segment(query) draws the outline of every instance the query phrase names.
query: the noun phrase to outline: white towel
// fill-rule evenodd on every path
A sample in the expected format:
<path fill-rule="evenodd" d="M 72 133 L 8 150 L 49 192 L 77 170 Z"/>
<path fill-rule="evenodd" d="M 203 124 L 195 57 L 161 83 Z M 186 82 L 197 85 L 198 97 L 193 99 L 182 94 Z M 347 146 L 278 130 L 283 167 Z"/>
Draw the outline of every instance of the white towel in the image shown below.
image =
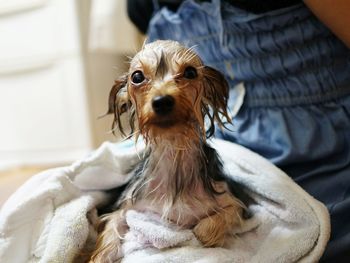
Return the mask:
<path fill-rule="evenodd" d="M 253 215 L 250 219 L 244 221 L 241 228 L 236 230 L 236 234 L 225 248 L 203 248 L 190 230 L 180 230 L 159 220 L 155 215 L 130 210 L 127 214 L 127 222 L 130 229 L 125 238 L 123 249 L 125 255 L 123 262 L 264 262 L 317 262 L 324 250 L 329 238 L 330 230 L 329 215 L 325 206 L 310 196 L 297 185 L 283 172 L 262 157 L 238 145 L 219 140 L 214 140 L 210 143 L 217 149 L 223 161 L 226 174 L 244 187 L 246 191 L 255 201 L 249 208 Z M 96 214 L 96 207 L 107 200 L 106 190 L 114 188 L 127 182 L 132 175 L 129 168 L 138 162 L 143 150 L 142 144 L 135 147 L 131 141 L 118 144 L 105 143 L 93 153 L 70 166 L 46 171 L 31 178 L 7 201 L 0 212 L 0 263 L 41 262 L 70 262 L 84 245 L 87 239 L 96 236 L 89 220 Z"/>

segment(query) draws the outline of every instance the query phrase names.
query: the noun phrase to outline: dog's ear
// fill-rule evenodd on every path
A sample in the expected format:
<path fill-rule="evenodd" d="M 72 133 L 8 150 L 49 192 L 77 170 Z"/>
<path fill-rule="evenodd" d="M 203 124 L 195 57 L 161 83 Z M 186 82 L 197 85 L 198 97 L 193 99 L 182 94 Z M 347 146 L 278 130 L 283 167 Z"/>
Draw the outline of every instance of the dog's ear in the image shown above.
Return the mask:
<path fill-rule="evenodd" d="M 116 80 L 109 94 L 108 106 L 108 110 L 106 114 L 113 114 L 114 118 L 112 128 L 114 134 L 116 125 L 122 135 L 126 136 L 123 124 L 121 120 L 121 116 L 124 112 L 129 114 L 129 124 L 131 129 L 130 133 L 131 135 L 134 131 L 135 110 L 134 109 L 127 91 L 127 83 L 128 77 L 129 76 L 125 75 Z"/>
<path fill-rule="evenodd" d="M 203 70 L 204 86 L 204 96 L 202 101 L 202 105 L 203 115 L 208 117 L 210 121 L 210 125 L 206 132 L 208 138 L 214 134 L 215 129 L 214 122 L 216 121 L 220 127 L 225 127 L 225 124 L 231 123 L 231 119 L 227 111 L 227 105 L 229 93 L 229 86 L 225 78 L 222 73 L 211 67 L 205 66 Z"/>

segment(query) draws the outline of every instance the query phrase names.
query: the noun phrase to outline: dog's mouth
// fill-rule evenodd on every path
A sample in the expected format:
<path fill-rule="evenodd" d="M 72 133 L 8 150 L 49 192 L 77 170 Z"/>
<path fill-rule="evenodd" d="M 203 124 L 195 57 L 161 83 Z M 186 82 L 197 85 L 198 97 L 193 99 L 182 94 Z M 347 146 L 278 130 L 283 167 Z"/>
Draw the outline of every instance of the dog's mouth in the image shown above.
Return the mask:
<path fill-rule="evenodd" d="M 159 116 L 155 118 L 148 119 L 148 122 L 143 125 L 141 129 L 142 134 L 146 140 L 152 141 L 159 142 L 159 140 L 166 140 L 176 142 L 177 144 L 185 139 L 185 141 L 190 138 L 194 139 L 198 139 L 199 136 L 201 136 L 200 129 L 196 121 L 190 118 L 177 118 L 173 116 Z"/>
<path fill-rule="evenodd" d="M 171 115 L 163 116 L 153 116 L 155 117 L 149 119 L 148 122 L 149 125 L 164 129 L 171 128 L 176 127 L 174 126 L 182 127 L 186 126 L 191 127 L 195 126 L 197 122 L 193 117 L 192 115 L 188 114 L 188 116 L 184 116 L 177 114 L 169 114 Z"/>

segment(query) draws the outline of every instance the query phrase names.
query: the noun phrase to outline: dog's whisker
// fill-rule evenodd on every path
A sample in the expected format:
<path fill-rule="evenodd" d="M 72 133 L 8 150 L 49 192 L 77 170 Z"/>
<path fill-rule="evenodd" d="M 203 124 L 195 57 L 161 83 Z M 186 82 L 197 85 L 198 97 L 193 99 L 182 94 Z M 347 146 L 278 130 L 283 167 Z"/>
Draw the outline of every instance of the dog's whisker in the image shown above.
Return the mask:
<path fill-rule="evenodd" d="M 164 200 L 166 196 L 165 192 L 164 195 L 163 193 L 159 199 L 160 202 Z"/>
<path fill-rule="evenodd" d="M 148 192 L 146 196 L 145 195 L 146 198 L 156 191 L 161 187 L 163 182 L 161 180 L 157 185 L 157 186 L 152 189 L 152 190 Z"/>
<path fill-rule="evenodd" d="M 144 50 L 146 45 L 148 41 L 148 37 L 144 37 L 146 38 L 144 39 L 142 45 L 141 50 Z"/>
<path fill-rule="evenodd" d="M 131 62 L 133 59 L 133 57 L 132 56 L 126 55 L 125 57 Z"/>
<path fill-rule="evenodd" d="M 194 51 L 194 48 L 198 45 L 194 45 L 189 48 L 187 48 L 180 58 L 179 60 L 184 61 L 190 61 L 195 57 L 197 56 Z"/>
<path fill-rule="evenodd" d="M 188 50 L 192 50 L 190 51 L 195 52 L 195 48 L 198 47 L 198 44 L 195 44 L 189 47 L 188 48 L 187 46 Z"/>
<path fill-rule="evenodd" d="M 138 186 L 133 191 L 134 193 L 138 193 L 142 190 L 144 186 L 148 185 L 151 180 L 152 182 L 152 178 L 148 178 L 146 179 Z M 135 198 L 137 195 L 138 194 L 134 194 Z"/>

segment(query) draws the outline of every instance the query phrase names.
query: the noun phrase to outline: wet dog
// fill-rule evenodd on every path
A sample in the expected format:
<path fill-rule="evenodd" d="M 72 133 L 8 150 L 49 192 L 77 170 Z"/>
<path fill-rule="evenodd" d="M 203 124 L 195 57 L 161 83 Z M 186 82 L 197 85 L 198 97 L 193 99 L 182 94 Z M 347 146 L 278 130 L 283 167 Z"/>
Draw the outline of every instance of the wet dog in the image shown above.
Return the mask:
<path fill-rule="evenodd" d="M 215 150 L 208 145 L 206 139 L 214 134 L 214 122 L 221 126 L 230 121 L 227 110 L 228 85 L 221 73 L 211 67 L 205 66 L 198 55 L 191 49 L 185 47 L 174 41 L 157 41 L 145 45 L 139 53 L 131 60 L 129 72 L 116 81 L 110 93 L 108 113 L 114 114 L 114 126 L 126 134 L 120 115 L 127 114 L 131 129 L 130 136 L 137 138 L 141 135 L 146 144 L 146 154 L 135 170 L 135 174 L 119 201 L 115 211 L 101 218 L 100 230 L 96 248 L 91 258 L 91 262 L 114 262 L 123 257 L 121 249 L 123 238 L 128 229 L 125 219 L 125 212 L 130 209 L 155 213 L 162 219 L 181 228 L 192 229 L 195 235 L 205 247 L 222 246 L 231 229 L 240 224 L 243 209 L 240 201 L 232 194 L 226 181 L 221 161 Z"/>

